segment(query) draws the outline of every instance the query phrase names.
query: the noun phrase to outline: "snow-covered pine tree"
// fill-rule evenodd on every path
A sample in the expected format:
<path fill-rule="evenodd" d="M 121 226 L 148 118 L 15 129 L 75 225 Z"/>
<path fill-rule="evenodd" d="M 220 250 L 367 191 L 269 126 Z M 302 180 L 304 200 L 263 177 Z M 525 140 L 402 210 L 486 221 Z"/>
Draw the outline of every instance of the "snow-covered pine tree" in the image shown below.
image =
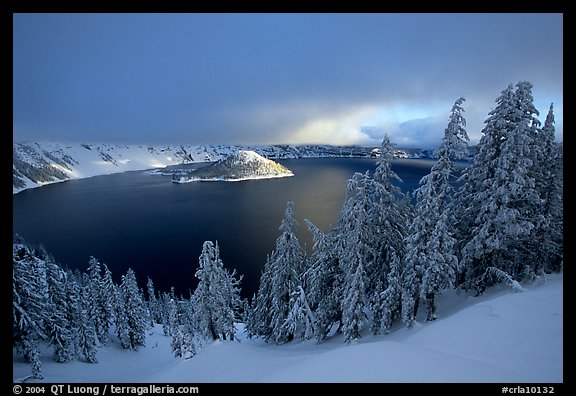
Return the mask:
<path fill-rule="evenodd" d="M 408 246 L 405 261 L 406 259 L 406 264 L 401 273 L 402 298 L 401 309 L 402 320 L 409 329 L 413 326 L 419 307 L 420 288 L 422 280 L 422 271 L 419 262 L 423 261 L 423 257 L 415 255 L 417 252 Z"/>
<path fill-rule="evenodd" d="M 313 253 L 309 260 L 309 267 L 304 276 L 305 287 L 308 292 L 308 300 L 314 314 L 314 333 L 317 341 L 321 342 L 325 339 L 334 325 L 342 322 L 341 300 L 344 275 L 340 266 L 336 237 L 337 231 L 333 230 L 326 234 L 321 231 L 309 220 L 304 219 L 313 237 Z"/>
<path fill-rule="evenodd" d="M 250 301 L 248 298 L 241 298 L 241 313 L 238 319 L 239 324 L 240 323 L 244 323 L 246 330 L 247 324 L 250 321 L 252 308 Z"/>
<path fill-rule="evenodd" d="M 390 306 L 385 306 L 381 298 L 382 293 L 389 289 L 389 275 L 393 260 L 398 260 L 398 265 L 402 267 L 401 258 L 404 253 L 404 240 L 409 222 L 412 216 L 412 209 L 408 198 L 392 181 L 402 181 L 392 170 L 391 164 L 394 157 L 394 151 L 389 139 L 386 135 L 382 143 L 381 153 L 373 179 L 367 174 L 356 174 L 348 181 L 346 199 L 338 220 L 336 245 L 343 277 L 341 304 L 352 304 L 352 306 L 342 306 L 342 327 L 347 342 L 359 336 L 358 318 L 364 317 L 366 307 L 371 311 L 372 331 L 376 334 L 387 331 L 384 324 L 386 315 L 393 320 L 401 316 L 400 301 L 387 300 L 398 312 L 389 313 Z M 362 283 L 358 277 L 363 274 Z M 400 282 L 394 276 L 394 282 Z M 391 294 L 396 298 L 398 294 Z"/>
<path fill-rule="evenodd" d="M 258 335 L 267 339 L 270 335 L 272 316 L 270 315 L 269 308 L 272 302 L 272 270 L 267 270 L 271 265 L 270 257 L 268 254 L 264 270 L 261 274 L 258 291 L 254 295 L 251 302 L 251 308 L 248 322 L 246 324 L 246 331 L 249 338 Z"/>
<path fill-rule="evenodd" d="M 116 299 L 117 295 L 116 291 L 117 287 L 114 283 L 112 278 L 112 274 L 106 264 L 103 264 L 103 274 L 100 281 L 101 299 L 101 308 L 100 312 L 101 316 L 100 322 L 102 326 L 101 330 L 102 334 L 106 334 L 105 342 L 104 345 L 106 345 L 110 335 L 111 324 L 113 323 L 114 319 L 115 306 L 118 302 Z"/>
<path fill-rule="evenodd" d="M 264 320 L 264 313 L 262 312 L 256 315 L 257 301 L 257 295 L 258 294 L 254 293 L 250 301 L 246 300 L 248 306 L 245 311 L 245 331 L 247 335 L 250 339 L 255 336 L 263 333 L 264 331 L 263 321 L 259 320 L 260 315 Z M 259 284 L 262 290 L 262 283 Z M 262 282 L 262 274 L 261 276 L 261 282 Z"/>
<path fill-rule="evenodd" d="M 556 156 L 554 172 L 555 171 L 553 188 L 555 193 L 551 195 L 549 203 L 550 209 L 551 237 L 553 241 L 552 258 L 546 262 L 545 271 L 550 272 L 558 272 L 563 270 L 563 233 L 564 229 L 563 224 L 563 210 L 564 206 L 563 195 L 563 178 L 564 174 L 563 167 L 564 162 L 563 157 L 563 144 L 560 143 L 556 145 L 557 156 Z"/>
<path fill-rule="evenodd" d="M 79 358 L 81 356 L 79 334 L 81 323 L 81 304 L 80 300 L 81 296 L 81 287 L 78 282 L 77 277 L 70 269 L 65 272 L 65 284 L 66 308 L 67 306 L 66 314 L 66 318 L 68 325 L 68 327 L 72 342 L 72 348 L 75 358 Z"/>
<path fill-rule="evenodd" d="M 537 224 L 532 241 L 532 245 L 529 249 L 536 255 L 535 262 L 537 266 L 535 270 L 536 275 L 540 275 L 543 271 L 556 272 L 560 271 L 563 253 L 563 199 L 562 154 L 561 149 L 555 141 L 555 134 L 553 104 L 551 104 L 543 126 L 539 132 L 535 134 L 535 139 L 537 148 L 533 166 L 533 171 L 536 188 L 541 198 L 540 215 L 540 220 Z"/>
<path fill-rule="evenodd" d="M 151 321 L 151 317 L 146 299 L 145 292 L 143 288 L 139 288 L 140 300 L 142 301 L 143 305 L 143 318 L 145 321 L 146 325 L 146 329 L 152 329 L 153 327 L 153 322 Z"/>
<path fill-rule="evenodd" d="M 300 338 L 306 340 L 311 339 L 314 335 L 314 316 L 307 300 L 305 292 L 303 287 L 300 284 L 292 294 L 290 300 L 290 310 L 286 319 L 281 329 L 283 333 L 288 335 L 291 334 L 296 335 L 299 329 L 300 331 Z"/>
<path fill-rule="evenodd" d="M 123 347 L 127 349 L 136 350 L 140 347 L 145 345 L 145 338 L 147 326 L 144 303 L 141 299 L 134 271 L 130 267 L 122 278 L 122 282 L 120 286 L 121 296 L 121 304 L 123 304 L 123 309 L 125 317 L 125 323 L 126 327 L 122 335 L 121 339 Z"/>
<path fill-rule="evenodd" d="M 182 312 L 182 316 L 181 320 L 182 324 L 183 339 L 182 346 L 182 356 L 186 358 L 196 356 L 197 349 L 202 346 L 202 338 L 195 335 L 197 334 L 201 334 L 201 328 L 200 330 L 196 321 L 197 317 L 195 310 L 193 294 L 191 291 L 190 299 L 181 301 Z"/>
<path fill-rule="evenodd" d="M 89 274 L 83 272 L 81 281 L 79 278 L 77 284 L 72 286 L 73 289 L 77 288 L 79 290 L 74 290 L 72 294 L 79 297 L 78 302 L 75 307 L 76 323 L 74 327 L 78 330 L 76 340 L 77 342 L 76 349 L 84 358 L 88 363 L 98 363 L 96 356 L 97 352 L 98 341 L 95 324 L 90 313 L 90 283 Z"/>
<path fill-rule="evenodd" d="M 176 357 L 192 358 L 196 353 L 196 348 L 193 339 L 193 332 L 186 323 L 186 313 L 188 302 L 183 300 L 178 301 L 171 299 L 169 304 L 171 312 L 170 316 L 173 321 L 171 326 L 173 330 L 173 334 L 171 344 L 172 350 Z"/>
<path fill-rule="evenodd" d="M 233 341 L 235 332 L 234 322 L 240 299 L 239 281 L 234 278 L 235 271 L 231 274 L 226 271 L 220 258 L 219 245 L 205 240 L 202 252 L 199 258 L 199 268 L 195 275 L 200 280 L 194 293 L 195 311 L 197 315 L 197 321 L 206 337 L 214 339 L 228 339 Z"/>
<path fill-rule="evenodd" d="M 159 304 L 159 309 L 161 317 L 163 329 L 163 334 L 166 336 L 173 336 L 172 325 L 170 304 L 170 300 L 173 298 L 168 294 L 163 292 L 158 300 Z"/>
<path fill-rule="evenodd" d="M 468 139 L 462 105 L 464 98 L 459 98 L 453 105 L 447 127 L 440 147 L 437 152 L 438 160 L 429 173 L 420 180 L 420 187 L 413 192 L 416 198 L 415 215 L 408 232 L 406 248 L 405 265 L 402 276 L 402 319 L 409 328 L 413 325 L 421 295 L 427 304 L 427 321 L 435 318 L 435 297 L 442 289 L 454 286 L 458 263 L 455 250 L 456 241 L 449 228 L 452 223 L 452 202 L 454 190 L 450 182 L 455 176 L 455 161 L 465 155 Z"/>
<path fill-rule="evenodd" d="M 48 301 L 48 294 L 45 271 L 42 266 L 34 256 L 24 240 L 16 235 L 13 245 L 13 339 L 17 352 L 23 356 L 25 360 L 31 363 L 32 377 L 39 379 L 43 378 L 42 371 L 41 356 L 39 348 L 39 340 L 47 338 L 44 332 L 45 326 Z"/>
<path fill-rule="evenodd" d="M 459 206 L 458 219 L 460 232 L 461 260 L 466 269 L 465 278 L 466 285 L 475 289 L 477 294 L 482 294 L 486 287 L 499 282 L 502 277 L 493 274 L 506 274 L 514 280 L 521 280 L 529 275 L 526 270 L 527 245 L 535 226 L 535 209 L 541 204 L 530 170 L 533 162 L 531 148 L 535 143 L 533 139 L 533 129 L 540 123 L 533 116 L 539 114 L 534 106 L 531 91 L 532 85 L 526 81 L 516 84 L 516 92 L 511 84 L 496 100 L 497 104 L 496 108 L 490 112 L 479 143 L 479 150 L 474 159 L 474 163 L 466 169 L 462 179 L 464 183 L 459 192 Z M 528 272 L 534 272 L 533 262 Z"/>
<path fill-rule="evenodd" d="M 392 170 L 392 162 L 394 158 L 394 148 L 386 134 L 382 143 L 380 156 L 369 191 L 370 205 L 370 225 L 366 232 L 372 234 L 374 239 L 376 252 L 373 260 L 368 262 L 366 269 L 366 274 L 369 281 L 368 285 L 369 306 L 372 313 L 372 333 L 388 332 L 385 317 L 389 317 L 395 320 L 401 316 L 401 305 L 399 301 L 394 301 L 393 306 L 395 310 L 392 314 L 388 313 L 390 306 L 385 306 L 379 296 L 390 287 L 389 282 L 392 263 L 398 260 L 397 264 L 402 271 L 407 230 L 413 215 L 410 200 L 393 181 L 402 182 L 398 175 Z M 394 277 L 394 283 L 398 280 Z"/>
<path fill-rule="evenodd" d="M 243 320 L 244 315 L 243 311 L 245 306 L 244 301 L 241 297 L 241 287 L 240 285 L 244 276 L 238 274 L 235 268 L 230 272 L 226 270 L 228 281 L 226 285 L 228 289 L 227 295 L 230 299 L 229 303 L 232 308 L 234 320 L 234 322 L 239 322 Z"/>
<path fill-rule="evenodd" d="M 158 301 L 155 292 L 153 281 L 148 277 L 147 285 L 148 301 L 148 311 L 149 309 L 152 324 L 161 324 L 162 320 L 161 316 L 159 312 Z"/>
<path fill-rule="evenodd" d="M 350 342 L 360 337 L 360 331 L 363 326 L 366 316 L 364 311 L 368 304 L 368 282 L 366 268 L 371 266 L 376 259 L 377 249 L 377 243 L 374 239 L 375 234 L 371 232 L 370 214 L 372 209 L 369 199 L 369 190 L 371 182 L 367 171 L 366 174 L 355 173 L 348 182 L 345 202 L 339 217 L 339 259 L 344 277 L 341 305 L 342 317 L 342 330 L 346 342 Z"/>
<path fill-rule="evenodd" d="M 306 323 L 314 322 L 310 310 L 299 311 L 295 304 L 307 307 L 306 296 L 299 293 L 304 292 L 302 285 L 305 268 L 305 253 L 296 235 L 296 231 L 300 224 L 295 220 L 294 203 L 290 201 L 287 205 L 285 215 L 279 228 L 282 233 L 276 241 L 275 249 L 270 256 L 271 264 L 270 268 L 274 268 L 271 279 L 272 293 L 271 304 L 271 334 L 270 339 L 279 344 L 291 341 L 294 337 L 297 328 L 302 326 L 306 327 Z M 297 298 L 292 298 L 295 292 L 299 292 Z M 296 315 L 290 316 L 290 312 L 300 312 Z"/>
<path fill-rule="evenodd" d="M 178 323 L 178 312 L 176 302 L 175 288 L 171 286 L 169 296 L 166 300 L 167 310 L 167 318 L 168 328 L 171 335 L 174 336 Z"/>
<path fill-rule="evenodd" d="M 301 285 L 301 279 L 304 269 L 305 252 L 301 246 L 296 235 L 298 224 L 294 216 L 294 202 L 288 202 L 284 218 L 279 228 L 282 232 L 276 241 L 276 247 L 268 259 L 262 275 L 254 312 L 254 321 L 259 321 L 258 328 L 250 330 L 270 341 L 280 344 L 291 341 L 295 334 L 290 332 L 284 326 L 292 307 L 296 300 L 291 300 L 292 293 Z"/>
<path fill-rule="evenodd" d="M 97 336 L 97 340 L 101 342 L 100 338 L 101 336 L 99 305 L 100 305 L 100 283 L 101 271 L 100 264 L 97 259 L 92 256 L 89 259 L 87 272 L 89 277 L 85 283 L 86 293 L 88 297 L 88 301 L 87 306 L 89 321 L 93 323 L 96 336 Z"/>
<path fill-rule="evenodd" d="M 114 317 L 115 333 L 119 340 L 123 348 L 129 348 L 130 344 L 128 333 L 128 326 L 124 303 L 123 301 L 122 292 L 120 285 L 115 285 L 114 298 L 116 302 L 114 306 Z"/>
<path fill-rule="evenodd" d="M 373 309 L 375 317 L 373 320 L 372 329 L 373 333 L 378 334 L 384 333 L 385 334 L 389 333 L 392 326 L 401 316 L 402 289 L 401 282 L 401 264 L 399 256 L 392 249 L 387 278 L 387 285 L 385 290 L 380 293 L 375 301 L 379 306 Z"/>
<path fill-rule="evenodd" d="M 101 273 L 101 266 L 99 262 L 96 258 L 91 256 L 89 259 L 88 270 L 89 279 L 87 284 L 89 301 L 88 310 L 90 321 L 94 323 L 97 339 L 100 345 L 106 345 L 108 341 L 111 318 L 111 309 L 109 306 L 109 299 L 103 289 L 103 279 Z"/>
<path fill-rule="evenodd" d="M 422 266 L 422 281 L 420 289 L 420 299 L 426 303 L 426 321 L 436 320 L 436 298 L 443 290 L 454 286 L 458 267 L 458 260 L 455 254 L 455 247 L 456 241 L 449 228 L 450 220 L 449 222 L 450 211 L 446 208 L 441 214 L 436 223 L 426 247 L 427 253 L 425 261 Z"/>
<path fill-rule="evenodd" d="M 46 264 L 46 269 L 48 292 L 48 306 L 50 319 L 47 323 L 46 330 L 51 344 L 53 348 L 53 357 L 55 361 L 62 363 L 70 362 L 74 359 L 75 355 L 74 341 L 71 332 L 71 327 L 67 317 L 68 306 L 66 292 L 66 274 L 57 264 L 52 256 L 48 254 L 43 246 L 40 246 L 38 252 Z"/>
<path fill-rule="evenodd" d="M 170 311 L 169 316 L 171 320 L 171 328 L 174 329 L 171 344 L 172 351 L 176 357 L 182 357 L 182 352 L 183 334 L 180 328 L 180 324 L 178 320 L 177 304 L 174 299 L 170 299 L 169 304 L 169 309 Z"/>
<path fill-rule="evenodd" d="M 344 298 L 342 304 L 342 331 L 344 335 L 344 341 L 348 343 L 360 338 L 360 332 L 366 319 L 366 315 L 364 311 L 366 304 L 366 297 L 365 272 L 362 258 L 358 256 L 354 274 L 350 278 L 347 282 L 347 286 L 344 294 Z"/>

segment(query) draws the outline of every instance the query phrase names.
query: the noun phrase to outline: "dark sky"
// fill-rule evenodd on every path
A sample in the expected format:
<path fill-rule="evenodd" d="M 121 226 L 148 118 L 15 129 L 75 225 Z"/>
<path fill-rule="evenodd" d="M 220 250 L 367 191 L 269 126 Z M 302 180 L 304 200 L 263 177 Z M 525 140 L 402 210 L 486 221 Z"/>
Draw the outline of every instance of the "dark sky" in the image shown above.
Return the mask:
<path fill-rule="evenodd" d="M 449 14 L 14 14 L 13 61 L 14 141 L 47 140 L 65 142 L 163 144 L 260 144 L 283 143 L 378 144 L 386 132 L 394 143 L 407 147 L 435 147 L 443 134 L 453 102 L 463 95 L 470 138 L 475 143 L 497 96 L 511 83 L 527 80 L 533 83 L 535 102 L 543 122 L 550 103 L 554 102 L 558 141 L 563 140 L 563 14 Z"/>

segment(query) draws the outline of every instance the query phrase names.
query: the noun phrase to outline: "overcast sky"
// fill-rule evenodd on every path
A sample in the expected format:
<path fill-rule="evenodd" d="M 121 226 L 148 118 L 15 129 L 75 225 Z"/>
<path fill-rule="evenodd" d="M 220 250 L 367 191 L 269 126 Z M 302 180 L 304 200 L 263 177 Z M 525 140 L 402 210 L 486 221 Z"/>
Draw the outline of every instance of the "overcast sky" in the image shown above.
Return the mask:
<path fill-rule="evenodd" d="M 531 82 L 540 121 L 544 121 L 550 102 L 554 102 L 557 140 L 563 140 L 563 14 L 450 14 L 14 14 L 13 47 L 13 127 L 14 141 L 48 140 L 65 142 L 163 144 L 270 144 L 275 143 L 378 144 L 386 132 L 394 143 L 406 147 L 435 147 L 440 142 L 454 101 L 463 95 L 469 134 L 473 144 L 478 141 L 483 124 L 501 91 L 523 79 Z"/>

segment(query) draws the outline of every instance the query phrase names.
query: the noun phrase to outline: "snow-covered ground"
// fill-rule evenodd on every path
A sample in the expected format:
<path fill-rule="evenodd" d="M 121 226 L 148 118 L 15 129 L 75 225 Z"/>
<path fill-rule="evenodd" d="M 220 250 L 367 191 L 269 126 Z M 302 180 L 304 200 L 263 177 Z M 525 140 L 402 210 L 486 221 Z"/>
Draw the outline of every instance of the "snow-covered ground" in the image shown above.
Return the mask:
<path fill-rule="evenodd" d="M 318 345 L 314 341 L 298 342 L 281 345 L 267 344 L 258 339 L 248 339 L 239 331 L 240 342 L 216 342 L 205 345 L 193 359 L 176 358 L 171 354 L 170 345 L 171 338 L 163 336 L 161 325 L 149 331 L 146 347 L 137 352 L 124 351 L 117 342 L 98 350 L 98 365 L 77 361 L 67 364 L 52 362 L 48 349 L 43 356 L 45 381 L 53 383 L 82 382 L 150 382 L 154 383 L 251 382 L 487 382 L 514 383 L 563 383 L 563 275 L 548 275 L 544 284 L 531 284 L 521 292 L 513 292 L 503 286 L 489 289 L 483 296 L 477 298 L 449 291 L 439 299 L 439 319 L 428 324 L 419 319 L 412 330 L 399 326 L 389 335 L 372 336 L 366 328 L 364 338 L 351 345 L 344 344 L 340 335 Z M 15 354 L 13 368 L 14 381 L 30 374 L 30 367 Z"/>
<path fill-rule="evenodd" d="M 122 172 L 158 168 L 186 163 L 216 161 L 236 151 L 234 146 L 213 146 L 209 145 L 183 146 L 158 146 L 107 144 L 70 144 L 50 142 L 21 145 L 14 144 L 14 155 L 18 155 L 25 163 L 37 166 L 45 161 L 55 168 L 63 172 L 70 179 L 75 179 Z M 24 179 L 26 186 L 22 188 L 13 187 L 13 193 L 29 188 L 37 187 L 47 183 L 35 183 L 28 179 Z M 66 166 L 54 161 L 54 158 L 61 160 L 65 158 L 69 160 Z M 50 183 L 58 180 L 54 179 Z"/>

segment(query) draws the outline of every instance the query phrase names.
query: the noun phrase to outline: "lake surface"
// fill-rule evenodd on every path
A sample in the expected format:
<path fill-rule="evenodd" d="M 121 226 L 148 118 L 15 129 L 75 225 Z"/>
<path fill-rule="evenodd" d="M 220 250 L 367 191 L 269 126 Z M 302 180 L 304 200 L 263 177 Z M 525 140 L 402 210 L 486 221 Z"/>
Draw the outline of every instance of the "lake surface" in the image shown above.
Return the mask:
<path fill-rule="evenodd" d="M 298 233 L 301 243 L 311 248 L 311 236 L 302 220 L 306 218 L 326 232 L 335 221 L 343 203 L 347 180 L 356 172 L 375 171 L 375 159 L 325 159 L 279 160 L 296 175 L 288 178 L 235 182 L 198 182 L 183 184 L 172 183 L 171 177 L 145 174 L 144 170 L 68 181 L 23 191 L 13 196 L 13 233 L 21 235 L 30 243 L 43 244 L 62 266 L 86 270 L 90 255 L 108 265 L 116 282 L 129 267 L 135 271 L 141 287 L 145 287 L 147 276 L 152 279 L 157 290 L 167 291 L 174 285 L 178 294 L 189 297 L 188 291 L 196 286 L 195 274 L 203 242 L 207 240 L 218 241 L 223 262 L 227 268 L 236 268 L 243 276 L 243 296 L 251 296 L 257 289 L 261 272 L 268 254 L 274 249 L 287 201 L 294 201 L 296 217 L 300 224 Z M 430 160 L 400 159 L 393 162 L 393 169 L 403 179 L 402 190 L 412 191 L 435 162 Z"/>

